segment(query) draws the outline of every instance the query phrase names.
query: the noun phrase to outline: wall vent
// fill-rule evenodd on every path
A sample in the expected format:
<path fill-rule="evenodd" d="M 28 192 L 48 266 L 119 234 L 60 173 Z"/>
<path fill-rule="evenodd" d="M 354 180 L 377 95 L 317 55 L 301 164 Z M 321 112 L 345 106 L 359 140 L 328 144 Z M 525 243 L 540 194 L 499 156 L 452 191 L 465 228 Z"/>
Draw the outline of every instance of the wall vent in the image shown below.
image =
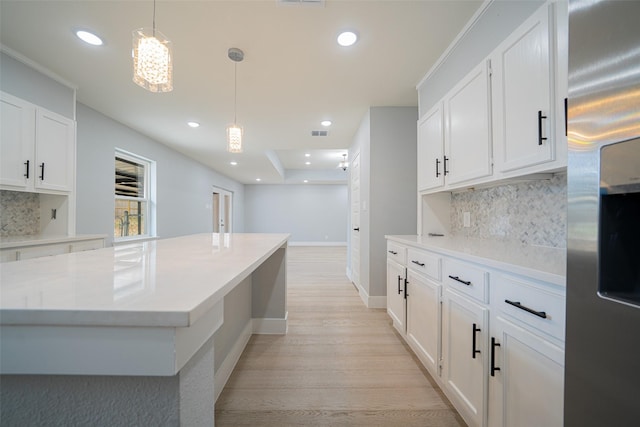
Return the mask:
<path fill-rule="evenodd" d="M 325 0 L 276 0 L 276 6 L 292 6 L 313 7 L 325 7 Z"/>
<path fill-rule="evenodd" d="M 311 132 L 311 136 L 326 136 L 328 135 L 328 131 L 324 130 L 314 130 L 312 131 Z"/>

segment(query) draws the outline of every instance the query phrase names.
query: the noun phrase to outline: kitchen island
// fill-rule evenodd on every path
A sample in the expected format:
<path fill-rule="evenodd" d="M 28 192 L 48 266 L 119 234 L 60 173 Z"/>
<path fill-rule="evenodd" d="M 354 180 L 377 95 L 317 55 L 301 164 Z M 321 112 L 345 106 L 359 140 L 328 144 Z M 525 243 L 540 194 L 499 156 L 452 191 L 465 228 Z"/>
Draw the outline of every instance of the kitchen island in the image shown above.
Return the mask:
<path fill-rule="evenodd" d="M 0 356 L 2 424 L 117 425 L 214 425 L 215 384 L 220 384 L 217 371 L 226 370 L 229 375 L 251 332 L 286 333 L 286 250 L 288 234 L 213 234 L 209 233 L 140 243 L 3 264 L 0 273 Z M 213 359 L 222 354 L 223 361 Z"/>

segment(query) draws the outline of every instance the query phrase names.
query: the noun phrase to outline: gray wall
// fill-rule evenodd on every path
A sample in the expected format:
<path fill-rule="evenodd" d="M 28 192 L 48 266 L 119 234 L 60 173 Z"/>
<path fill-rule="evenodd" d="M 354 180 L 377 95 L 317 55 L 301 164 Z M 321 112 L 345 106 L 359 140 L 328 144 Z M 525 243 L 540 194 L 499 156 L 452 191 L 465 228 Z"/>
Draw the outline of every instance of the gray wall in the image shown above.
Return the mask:
<path fill-rule="evenodd" d="M 244 228 L 243 216 L 244 186 L 169 148 L 117 122 L 78 102 L 77 115 L 77 234 L 106 233 L 112 240 L 114 232 L 113 220 L 114 202 L 114 161 L 115 149 L 119 148 L 156 161 L 157 214 L 157 233 L 160 238 L 165 238 L 202 232 L 212 232 L 212 194 L 214 186 L 232 191 L 234 203 L 233 210 L 234 232 L 241 232 Z"/>
<path fill-rule="evenodd" d="M 537 9 L 543 4 L 545 0 L 527 0 L 511 1 L 497 0 L 489 4 L 477 21 L 466 34 L 449 53 L 447 57 L 420 83 L 418 88 L 420 117 L 426 112 L 475 66 L 479 64 L 491 51 Z"/>
<path fill-rule="evenodd" d="M 343 184 L 327 185 L 245 185 L 245 228 L 246 232 L 269 233 L 291 233 L 290 243 L 312 244 L 325 243 L 336 243 L 344 244 L 347 240 L 347 221 L 348 215 L 347 186 Z"/>

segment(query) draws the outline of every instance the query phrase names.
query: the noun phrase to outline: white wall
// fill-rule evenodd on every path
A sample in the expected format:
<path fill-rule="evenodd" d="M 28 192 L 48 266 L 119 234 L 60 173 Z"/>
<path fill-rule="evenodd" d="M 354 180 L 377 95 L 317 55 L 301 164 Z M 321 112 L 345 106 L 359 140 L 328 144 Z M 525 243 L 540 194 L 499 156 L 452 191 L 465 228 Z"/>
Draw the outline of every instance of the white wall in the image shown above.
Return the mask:
<path fill-rule="evenodd" d="M 291 233 L 290 243 L 315 244 L 345 244 L 347 240 L 347 220 L 348 216 L 347 193 L 347 185 L 335 184 L 337 185 L 245 185 L 245 231 L 250 232 L 279 233 Z"/>
<path fill-rule="evenodd" d="M 212 232 L 212 194 L 214 186 L 232 191 L 234 200 L 233 213 L 234 232 L 242 232 L 244 228 L 244 186 L 169 148 L 117 122 L 78 102 L 77 109 L 77 219 L 76 233 L 81 234 L 103 233 L 110 235 L 109 244 L 114 235 L 114 163 L 115 149 L 119 148 L 152 160 L 156 161 L 157 225 L 157 235 L 161 238 L 204 232 Z"/>

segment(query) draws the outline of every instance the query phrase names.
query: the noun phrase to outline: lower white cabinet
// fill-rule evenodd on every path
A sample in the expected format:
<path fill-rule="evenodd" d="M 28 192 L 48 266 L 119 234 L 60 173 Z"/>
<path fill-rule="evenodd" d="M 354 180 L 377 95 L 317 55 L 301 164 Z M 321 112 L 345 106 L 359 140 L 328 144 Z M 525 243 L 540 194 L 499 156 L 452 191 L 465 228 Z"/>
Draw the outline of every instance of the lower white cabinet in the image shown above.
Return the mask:
<path fill-rule="evenodd" d="M 417 244 L 401 247 L 396 240 L 387 260 L 387 310 L 395 326 L 469 426 L 530 426 L 561 427 L 563 423 L 565 288 L 561 286 L 513 273 L 508 265 L 501 269 L 470 260 L 462 252 L 458 258 L 448 249 L 440 252 L 430 247 L 424 250 Z"/>
<path fill-rule="evenodd" d="M 105 237 L 92 237 L 81 239 L 60 239 L 60 241 L 55 243 L 40 244 L 34 243 L 26 244 L 22 246 L 17 245 L 0 249 L 0 262 L 7 262 L 24 260 L 48 256 L 58 255 L 97 249 L 104 248 L 105 244 Z"/>
<path fill-rule="evenodd" d="M 452 290 L 447 289 L 443 291 L 442 330 L 442 381 L 447 390 L 447 394 L 468 424 L 480 426 L 484 425 L 486 417 L 487 379 L 487 366 L 488 358 L 487 345 L 489 333 L 488 327 L 489 321 L 489 309 L 484 305 L 479 304 Z"/>
<path fill-rule="evenodd" d="M 533 333 L 501 316 L 494 316 L 491 322 L 491 345 L 489 393 L 490 402 L 489 411 L 489 426 L 553 427 L 563 425 L 564 350 L 538 334 Z"/>
<path fill-rule="evenodd" d="M 441 285 L 421 275 L 414 272 L 409 268 L 407 272 L 407 319 L 406 338 L 409 345 L 428 370 L 435 376 L 439 376 L 440 333 L 441 329 L 440 301 L 441 293 Z"/>

